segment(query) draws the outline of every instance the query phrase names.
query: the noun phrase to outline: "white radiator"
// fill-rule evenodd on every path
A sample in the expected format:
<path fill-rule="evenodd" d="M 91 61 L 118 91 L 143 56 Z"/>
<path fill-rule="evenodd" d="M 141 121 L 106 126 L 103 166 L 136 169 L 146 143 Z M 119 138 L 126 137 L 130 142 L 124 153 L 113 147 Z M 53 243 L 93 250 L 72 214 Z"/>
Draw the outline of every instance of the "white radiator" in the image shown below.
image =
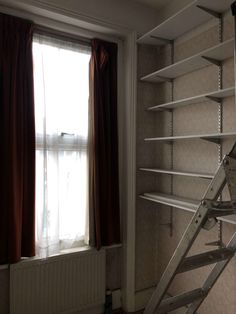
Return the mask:
<path fill-rule="evenodd" d="M 105 298 L 105 251 L 89 250 L 85 251 L 51 257 L 44 260 L 34 260 L 21 262 L 10 266 L 10 314 L 66 314 L 77 313 L 82 310 L 88 311 L 86 309 L 104 304 Z"/>

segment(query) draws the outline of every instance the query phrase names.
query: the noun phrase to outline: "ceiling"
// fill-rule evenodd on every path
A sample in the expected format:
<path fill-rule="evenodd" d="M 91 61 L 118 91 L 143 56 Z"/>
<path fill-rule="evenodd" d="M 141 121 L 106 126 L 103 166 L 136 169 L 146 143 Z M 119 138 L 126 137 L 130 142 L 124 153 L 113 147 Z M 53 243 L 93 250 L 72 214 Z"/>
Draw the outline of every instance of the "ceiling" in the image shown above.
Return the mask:
<path fill-rule="evenodd" d="M 159 10 L 160 9 L 166 5 L 170 3 L 170 0 L 132 0 L 140 3 L 141 3 L 148 6 Z"/>

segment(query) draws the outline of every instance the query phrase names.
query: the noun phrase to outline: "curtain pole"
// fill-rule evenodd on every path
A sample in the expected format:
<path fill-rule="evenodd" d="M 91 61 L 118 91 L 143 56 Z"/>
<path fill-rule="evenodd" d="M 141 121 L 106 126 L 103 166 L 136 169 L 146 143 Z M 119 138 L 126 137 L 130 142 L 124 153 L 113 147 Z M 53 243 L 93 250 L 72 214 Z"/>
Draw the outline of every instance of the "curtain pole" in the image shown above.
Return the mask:
<path fill-rule="evenodd" d="M 86 46 L 91 47 L 91 39 L 68 33 L 57 30 L 50 28 L 38 25 L 35 25 L 34 28 L 34 32 L 37 34 L 50 35 L 62 40 L 68 40 L 68 39 L 73 42 L 79 43 Z"/>

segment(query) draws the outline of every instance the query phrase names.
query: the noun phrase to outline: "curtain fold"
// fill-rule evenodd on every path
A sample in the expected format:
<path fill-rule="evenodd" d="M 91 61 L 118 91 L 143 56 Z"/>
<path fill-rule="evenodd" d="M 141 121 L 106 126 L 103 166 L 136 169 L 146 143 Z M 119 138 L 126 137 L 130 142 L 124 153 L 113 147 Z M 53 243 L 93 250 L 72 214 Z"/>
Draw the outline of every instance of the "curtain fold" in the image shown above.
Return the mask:
<path fill-rule="evenodd" d="M 0 123 L 1 141 L 0 162 L 1 166 L 0 187 L 1 192 L 0 205 L 1 216 L 0 221 L 0 264 L 18 262 L 21 257 L 31 256 L 35 255 L 35 162 L 34 100 L 33 91 L 33 73 L 32 50 L 32 34 L 33 26 L 30 22 L 14 17 L 3 14 L 0 14 Z"/>
<path fill-rule="evenodd" d="M 92 55 L 90 65 L 90 94 L 91 98 L 90 105 L 90 141 L 90 189 L 91 193 L 90 198 L 90 213 L 91 215 L 90 226 L 93 226 L 94 233 L 91 237 L 94 245 L 99 249 L 100 247 L 120 243 L 120 221 L 119 198 L 118 151 L 117 103 L 117 44 L 108 42 L 97 39 L 92 39 Z"/>

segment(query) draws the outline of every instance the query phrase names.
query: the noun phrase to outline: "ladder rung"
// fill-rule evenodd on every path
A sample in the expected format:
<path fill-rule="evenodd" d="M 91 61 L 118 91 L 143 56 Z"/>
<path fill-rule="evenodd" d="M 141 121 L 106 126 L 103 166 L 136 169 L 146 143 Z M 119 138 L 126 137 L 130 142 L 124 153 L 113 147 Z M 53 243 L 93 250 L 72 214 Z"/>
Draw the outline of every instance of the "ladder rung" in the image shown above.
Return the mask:
<path fill-rule="evenodd" d="M 187 272 L 187 271 L 191 270 L 208 265 L 231 258 L 234 254 L 234 252 L 233 251 L 226 248 L 221 248 L 223 249 L 219 249 L 211 251 L 210 251 L 196 255 L 185 258 L 177 270 L 177 273 Z"/>
<path fill-rule="evenodd" d="M 235 209 L 230 209 L 226 210 L 228 209 L 219 210 L 215 209 L 211 209 L 208 216 L 209 218 L 212 217 L 219 217 L 232 215 L 236 213 Z"/>
<path fill-rule="evenodd" d="M 174 310 L 178 308 L 180 308 L 189 304 L 196 300 L 203 298 L 204 298 L 205 294 L 205 292 L 201 289 L 196 289 L 191 291 L 190 291 L 173 297 L 165 299 L 162 301 L 156 313 L 160 314 L 163 313 L 167 313 Z"/>

